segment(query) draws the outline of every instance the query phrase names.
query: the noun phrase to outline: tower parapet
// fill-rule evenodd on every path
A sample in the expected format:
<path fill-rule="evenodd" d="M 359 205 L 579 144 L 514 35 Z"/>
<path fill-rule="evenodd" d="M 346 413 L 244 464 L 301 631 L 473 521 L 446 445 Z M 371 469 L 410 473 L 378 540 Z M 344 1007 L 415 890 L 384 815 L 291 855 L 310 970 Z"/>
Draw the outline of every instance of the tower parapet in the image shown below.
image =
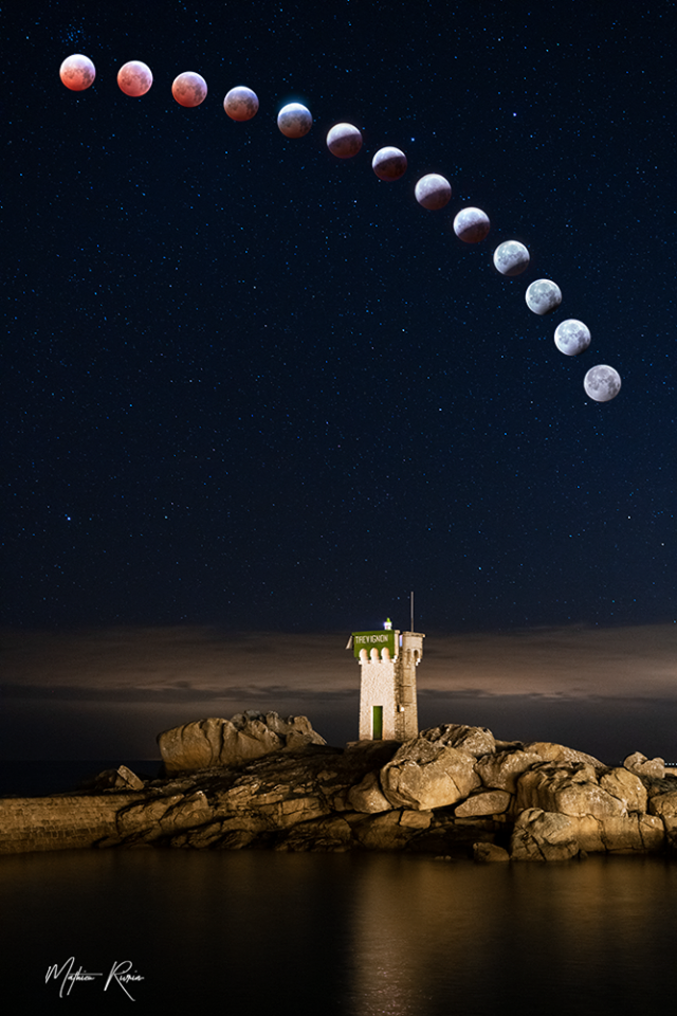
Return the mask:
<path fill-rule="evenodd" d="M 359 661 L 361 669 L 361 681 L 359 731 L 359 740 L 408 740 L 418 735 L 416 669 L 421 659 L 424 634 L 385 629 L 380 631 L 354 632 L 351 638 L 354 655 Z"/>

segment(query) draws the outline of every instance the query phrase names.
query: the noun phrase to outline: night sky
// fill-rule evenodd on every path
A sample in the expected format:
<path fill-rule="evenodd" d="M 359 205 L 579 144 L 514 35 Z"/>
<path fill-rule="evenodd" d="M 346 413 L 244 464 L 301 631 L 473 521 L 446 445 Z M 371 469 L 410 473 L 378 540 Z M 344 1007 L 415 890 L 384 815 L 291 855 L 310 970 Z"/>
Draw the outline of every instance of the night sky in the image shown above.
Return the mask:
<path fill-rule="evenodd" d="M 416 628 L 431 635 L 652 627 L 666 638 L 675 619 L 675 291 L 674 4 L 551 0 L 286 3 L 125 5 L 51 2 L 36 14 L 16 2 L 5 17 L 3 222 L 5 343 L 3 375 L 4 623 L 12 661 L 20 641 L 34 655 L 37 634 L 182 629 L 236 633 L 333 633 L 409 623 L 409 591 L 416 590 Z M 619 397 L 601 405 L 585 395 L 582 377 L 596 363 L 613 365 L 623 378 Z M 446 210 L 427 212 L 414 199 L 415 182 L 430 171 L 446 175 L 454 192 Z M 468 204 L 485 209 L 493 224 L 487 240 L 470 246 L 453 235 L 453 217 Z M 532 254 L 528 272 L 510 280 L 493 268 L 493 249 L 507 238 L 521 240 Z M 568 317 L 585 321 L 593 337 L 583 357 L 565 357 L 553 345 L 554 328 Z M 342 120 L 361 128 L 365 145 L 355 159 L 339 160 L 326 150 L 326 131 Z M 202 73 L 210 90 L 203 106 L 185 110 L 170 96 L 172 79 L 186 69 Z M 525 306 L 525 287 L 538 278 L 552 278 L 564 293 L 560 310 L 540 318 Z M 143 98 L 127 98 L 116 85 L 117 69 L 134 58 L 151 66 L 155 84 Z M 277 130 L 276 113 L 290 100 L 307 104 L 315 121 L 307 137 L 290 141 Z M 95 85 L 79 94 L 58 80 L 61 61 L 78 51 L 96 63 Z M 255 89 L 261 106 L 254 120 L 236 124 L 223 113 L 223 97 L 238 83 Z M 384 144 L 400 147 L 409 159 L 406 176 L 390 184 L 376 179 L 370 159 Z M 19 700 L 21 679 L 11 670 L 8 680 Z M 40 677 L 50 684 L 48 653 Z"/>

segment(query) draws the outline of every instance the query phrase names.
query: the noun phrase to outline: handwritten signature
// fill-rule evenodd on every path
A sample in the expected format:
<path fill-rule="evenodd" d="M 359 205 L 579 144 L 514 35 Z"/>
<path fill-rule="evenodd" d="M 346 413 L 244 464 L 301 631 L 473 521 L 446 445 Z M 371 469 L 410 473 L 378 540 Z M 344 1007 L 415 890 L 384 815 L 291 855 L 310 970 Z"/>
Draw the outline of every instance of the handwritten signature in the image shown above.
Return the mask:
<path fill-rule="evenodd" d="M 144 980 L 144 977 L 133 970 L 132 960 L 114 961 L 108 973 L 100 972 L 88 972 L 80 966 L 74 970 L 76 957 L 72 956 L 59 968 L 59 964 L 54 964 L 48 967 L 45 977 L 46 984 L 51 980 L 60 983 L 59 992 L 59 998 L 70 994 L 76 983 L 95 983 L 97 978 L 106 978 L 103 988 L 105 992 L 110 986 L 117 984 L 131 1000 L 135 1002 L 127 986 Z"/>

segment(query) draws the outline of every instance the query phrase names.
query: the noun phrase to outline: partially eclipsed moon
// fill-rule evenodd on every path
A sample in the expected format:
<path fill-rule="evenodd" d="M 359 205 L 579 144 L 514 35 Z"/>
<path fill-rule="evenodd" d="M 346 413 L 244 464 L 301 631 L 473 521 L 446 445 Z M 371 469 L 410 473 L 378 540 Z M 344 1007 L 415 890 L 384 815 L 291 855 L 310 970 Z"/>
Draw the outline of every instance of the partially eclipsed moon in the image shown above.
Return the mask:
<path fill-rule="evenodd" d="M 596 402 L 608 402 L 617 396 L 621 387 L 621 379 L 619 374 L 614 368 L 607 365 L 597 365 L 587 372 L 584 379 L 584 388 L 587 395 Z"/>
<path fill-rule="evenodd" d="M 236 86 L 230 90 L 226 95 L 223 102 L 224 109 L 227 115 L 235 121 L 241 122 L 249 120 L 255 116 L 259 108 L 259 101 L 255 92 L 246 86 Z"/>
<path fill-rule="evenodd" d="M 283 107 L 278 114 L 277 122 L 279 130 L 288 138 L 300 138 L 306 135 L 310 130 L 312 126 L 312 117 L 310 112 L 304 105 L 297 103 L 292 103 Z"/>
<path fill-rule="evenodd" d="M 451 198 L 452 190 L 451 186 L 446 178 L 438 174 L 431 173 L 424 176 L 418 180 L 415 189 L 415 198 L 421 206 L 429 210 L 438 210 L 446 206 Z"/>
<path fill-rule="evenodd" d="M 530 260 L 529 252 L 525 245 L 518 241 L 510 240 L 499 245 L 494 252 L 493 259 L 496 269 L 502 274 L 509 277 L 513 277 L 522 273 L 528 268 Z"/>
<path fill-rule="evenodd" d="M 474 207 L 466 207 L 456 214 L 453 226 L 455 234 L 464 242 L 472 244 L 480 242 L 485 239 L 490 230 L 490 221 L 488 215 L 481 209 Z"/>
<path fill-rule="evenodd" d="M 589 347 L 591 340 L 591 332 L 584 323 L 575 319 L 569 319 L 560 323 L 557 327 L 554 334 L 554 341 L 558 349 L 567 356 L 574 356 L 581 354 Z"/>
<path fill-rule="evenodd" d="M 546 279 L 539 279 L 532 283 L 528 288 L 525 295 L 525 299 L 528 307 L 534 313 L 541 316 L 551 313 L 561 304 L 562 298 L 562 294 L 560 288 L 553 281 Z"/>
<path fill-rule="evenodd" d="M 372 168 L 376 176 L 380 179 L 386 182 L 391 182 L 400 179 L 406 171 L 407 167 L 407 160 L 405 154 L 399 149 L 395 147 L 384 147 L 376 152 L 372 160 Z"/>
<path fill-rule="evenodd" d="M 60 70 L 60 79 L 67 88 L 74 91 L 81 91 L 90 87 L 94 81 L 96 72 L 93 62 L 88 57 L 81 54 L 72 54 L 61 63 Z"/>
<path fill-rule="evenodd" d="M 338 158 L 346 159 L 355 156 L 360 150 L 362 146 L 362 135 L 358 128 L 348 123 L 340 123 L 332 127 L 328 133 L 326 141 L 329 151 Z"/>

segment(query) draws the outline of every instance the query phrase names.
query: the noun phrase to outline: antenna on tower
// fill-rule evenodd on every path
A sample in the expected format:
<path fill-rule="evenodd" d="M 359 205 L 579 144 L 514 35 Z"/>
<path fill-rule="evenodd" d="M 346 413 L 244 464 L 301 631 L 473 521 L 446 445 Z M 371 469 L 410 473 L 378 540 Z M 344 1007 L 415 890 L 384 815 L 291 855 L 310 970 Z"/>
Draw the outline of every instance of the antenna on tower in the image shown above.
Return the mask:
<path fill-rule="evenodd" d="M 411 624 L 410 631 L 414 633 L 414 591 L 412 590 L 410 594 L 410 614 Z"/>

